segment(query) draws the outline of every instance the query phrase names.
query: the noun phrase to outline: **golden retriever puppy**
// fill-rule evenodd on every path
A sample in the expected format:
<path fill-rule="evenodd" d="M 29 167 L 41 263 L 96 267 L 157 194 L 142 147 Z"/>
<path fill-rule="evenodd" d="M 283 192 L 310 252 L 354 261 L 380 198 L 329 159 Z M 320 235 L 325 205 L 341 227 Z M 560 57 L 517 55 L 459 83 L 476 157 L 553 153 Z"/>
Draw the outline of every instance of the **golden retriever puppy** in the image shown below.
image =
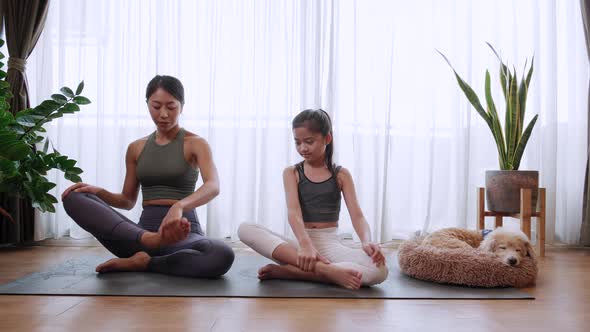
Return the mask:
<path fill-rule="evenodd" d="M 445 248 L 454 249 L 472 247 L 481 249 L 495 254 L 501 262 L 510 266 L 518 266 L 526 256 L 534 258 L 534 251 L 527 236 L 521 231 L 508 230 L 502 227 L 499 227 L 492 231 L 476 231 L 457 228 L 447 228 L 436 231 L 429 235 L 424 239 L 423 244 L 431 245 L 440 248 Z"/>

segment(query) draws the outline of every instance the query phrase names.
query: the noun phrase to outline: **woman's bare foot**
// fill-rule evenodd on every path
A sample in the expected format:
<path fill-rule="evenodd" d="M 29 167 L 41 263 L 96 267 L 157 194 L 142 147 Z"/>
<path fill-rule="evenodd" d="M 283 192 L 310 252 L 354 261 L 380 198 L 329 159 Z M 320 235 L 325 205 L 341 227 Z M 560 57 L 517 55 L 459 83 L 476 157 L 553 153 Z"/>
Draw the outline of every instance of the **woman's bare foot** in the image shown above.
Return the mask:
<path fill-rule="evenodd" d="M 128 258 L 117 258 L 111 259 L 101 264 L 96 267 L 96 272 L 101 273 L 120 271 L 143 271 L 147 270 L 147 267 L 150 260 L 150 256 L 145 252 L 141 251 L 143 252 L 138 252 L 132 256 Z"/>
<path fill-rule="evenodd" d="M 161 236 L 161 241 L 160 246 L 163 247 L 177 242 L 185 239 L 190 231 L 190 222 L 184 217 L 179 220 L 177 220 L 163 224 L 160 228 L 158 232 Z"/>
<path fill-rule="evenodd" d="M 140 240 L 142 244 L 149 248 L 157 248 L 166 246 L 177 242 L 182 240 L 186 238 L 190 231 L 190 223 L 187 219 L 183 217 L 182 219 L 167 223 L 162 225 L 158 231 L 159 232 L 144 232 Z"/>
<path fill-rule="evenodd" d="M 361 286 L 361 282 L 362 274 L 356 270 L 340 267 L 336 265 L 332 264 L 328 264 L 318 263 L 316 266 L 316 272 L 330 281 L 336 284 L 349 289 L 359 289 Z"/>

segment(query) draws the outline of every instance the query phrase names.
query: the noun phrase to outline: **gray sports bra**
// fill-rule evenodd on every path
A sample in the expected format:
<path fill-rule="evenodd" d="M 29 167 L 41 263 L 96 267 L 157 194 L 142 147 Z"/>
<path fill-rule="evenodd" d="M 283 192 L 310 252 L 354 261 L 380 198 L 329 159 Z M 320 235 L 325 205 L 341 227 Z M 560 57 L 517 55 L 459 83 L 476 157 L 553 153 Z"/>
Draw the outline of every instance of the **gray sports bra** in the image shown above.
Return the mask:
<path fill-rule="evenodd" d="M 311 182 L 305 175 L 303 167 L 303 162 L 295 165 L 299 175 L 298 190 L 300 205 L 304 222 L 338 222 L 341 204 L 341 191 L 337 183 L 337 175 L 342 166 L 335 167 L 333 176 L 322 182 Z"/>

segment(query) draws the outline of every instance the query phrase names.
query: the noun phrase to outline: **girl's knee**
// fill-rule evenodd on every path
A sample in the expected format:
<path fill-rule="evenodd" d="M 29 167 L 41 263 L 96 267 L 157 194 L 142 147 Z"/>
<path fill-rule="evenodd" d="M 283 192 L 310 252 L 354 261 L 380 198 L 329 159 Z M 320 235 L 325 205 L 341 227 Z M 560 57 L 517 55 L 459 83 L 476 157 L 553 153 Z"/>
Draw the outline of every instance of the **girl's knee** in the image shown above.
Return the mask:
<path fill-rule="evenodd" d="M 250 246 L 256 237 L 256 235 L 258 228 L 256 224 L 252 223 L 241 223 L 238 229 L 238 237 L 242 243 L 246 244 L 246 245 Z"/>
<path fill-rule="evenodd" d="M 362 280 L 362 284 L 366 286 L 370 286 L 382 283 L 387 279 L 388 275 L 388 269 L 386 265 L 383 265 L 379 267 L 376 266 L 372 267 L 367 271 L 363 274 Z"/>

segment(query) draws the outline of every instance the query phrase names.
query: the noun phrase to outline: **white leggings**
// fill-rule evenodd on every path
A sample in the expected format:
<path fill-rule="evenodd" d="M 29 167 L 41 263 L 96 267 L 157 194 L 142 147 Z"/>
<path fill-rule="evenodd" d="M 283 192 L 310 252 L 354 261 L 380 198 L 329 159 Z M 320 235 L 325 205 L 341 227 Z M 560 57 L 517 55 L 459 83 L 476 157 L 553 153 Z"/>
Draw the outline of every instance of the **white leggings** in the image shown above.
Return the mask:
<path fill-rule="evenodd" d="M 317 229 L 305 229 L 315 247 L 321 255 L 328 259 L 332 264 L 355 270 L 362 273 L 362 277 L 361 281 L 362 285 L 367 286 L 378 284 L 384 281 L 387 277 L 388 273 L 388 269 L 386 265 L 378 267 L 362 249 L 356 249 L 345 246 L 338 240 L 337 227 Z M 250 223 L 242 223 L 238 230 L 238 236 L 242 242 L 263 256 L 272 260 L 280 264 L 283 264 L 272 257 L 272 254 L 277 247 L 284 243 L 288 243 L 297 248 L 299 247 L 297 241 L 277 234 L 262 226 Z"/>

